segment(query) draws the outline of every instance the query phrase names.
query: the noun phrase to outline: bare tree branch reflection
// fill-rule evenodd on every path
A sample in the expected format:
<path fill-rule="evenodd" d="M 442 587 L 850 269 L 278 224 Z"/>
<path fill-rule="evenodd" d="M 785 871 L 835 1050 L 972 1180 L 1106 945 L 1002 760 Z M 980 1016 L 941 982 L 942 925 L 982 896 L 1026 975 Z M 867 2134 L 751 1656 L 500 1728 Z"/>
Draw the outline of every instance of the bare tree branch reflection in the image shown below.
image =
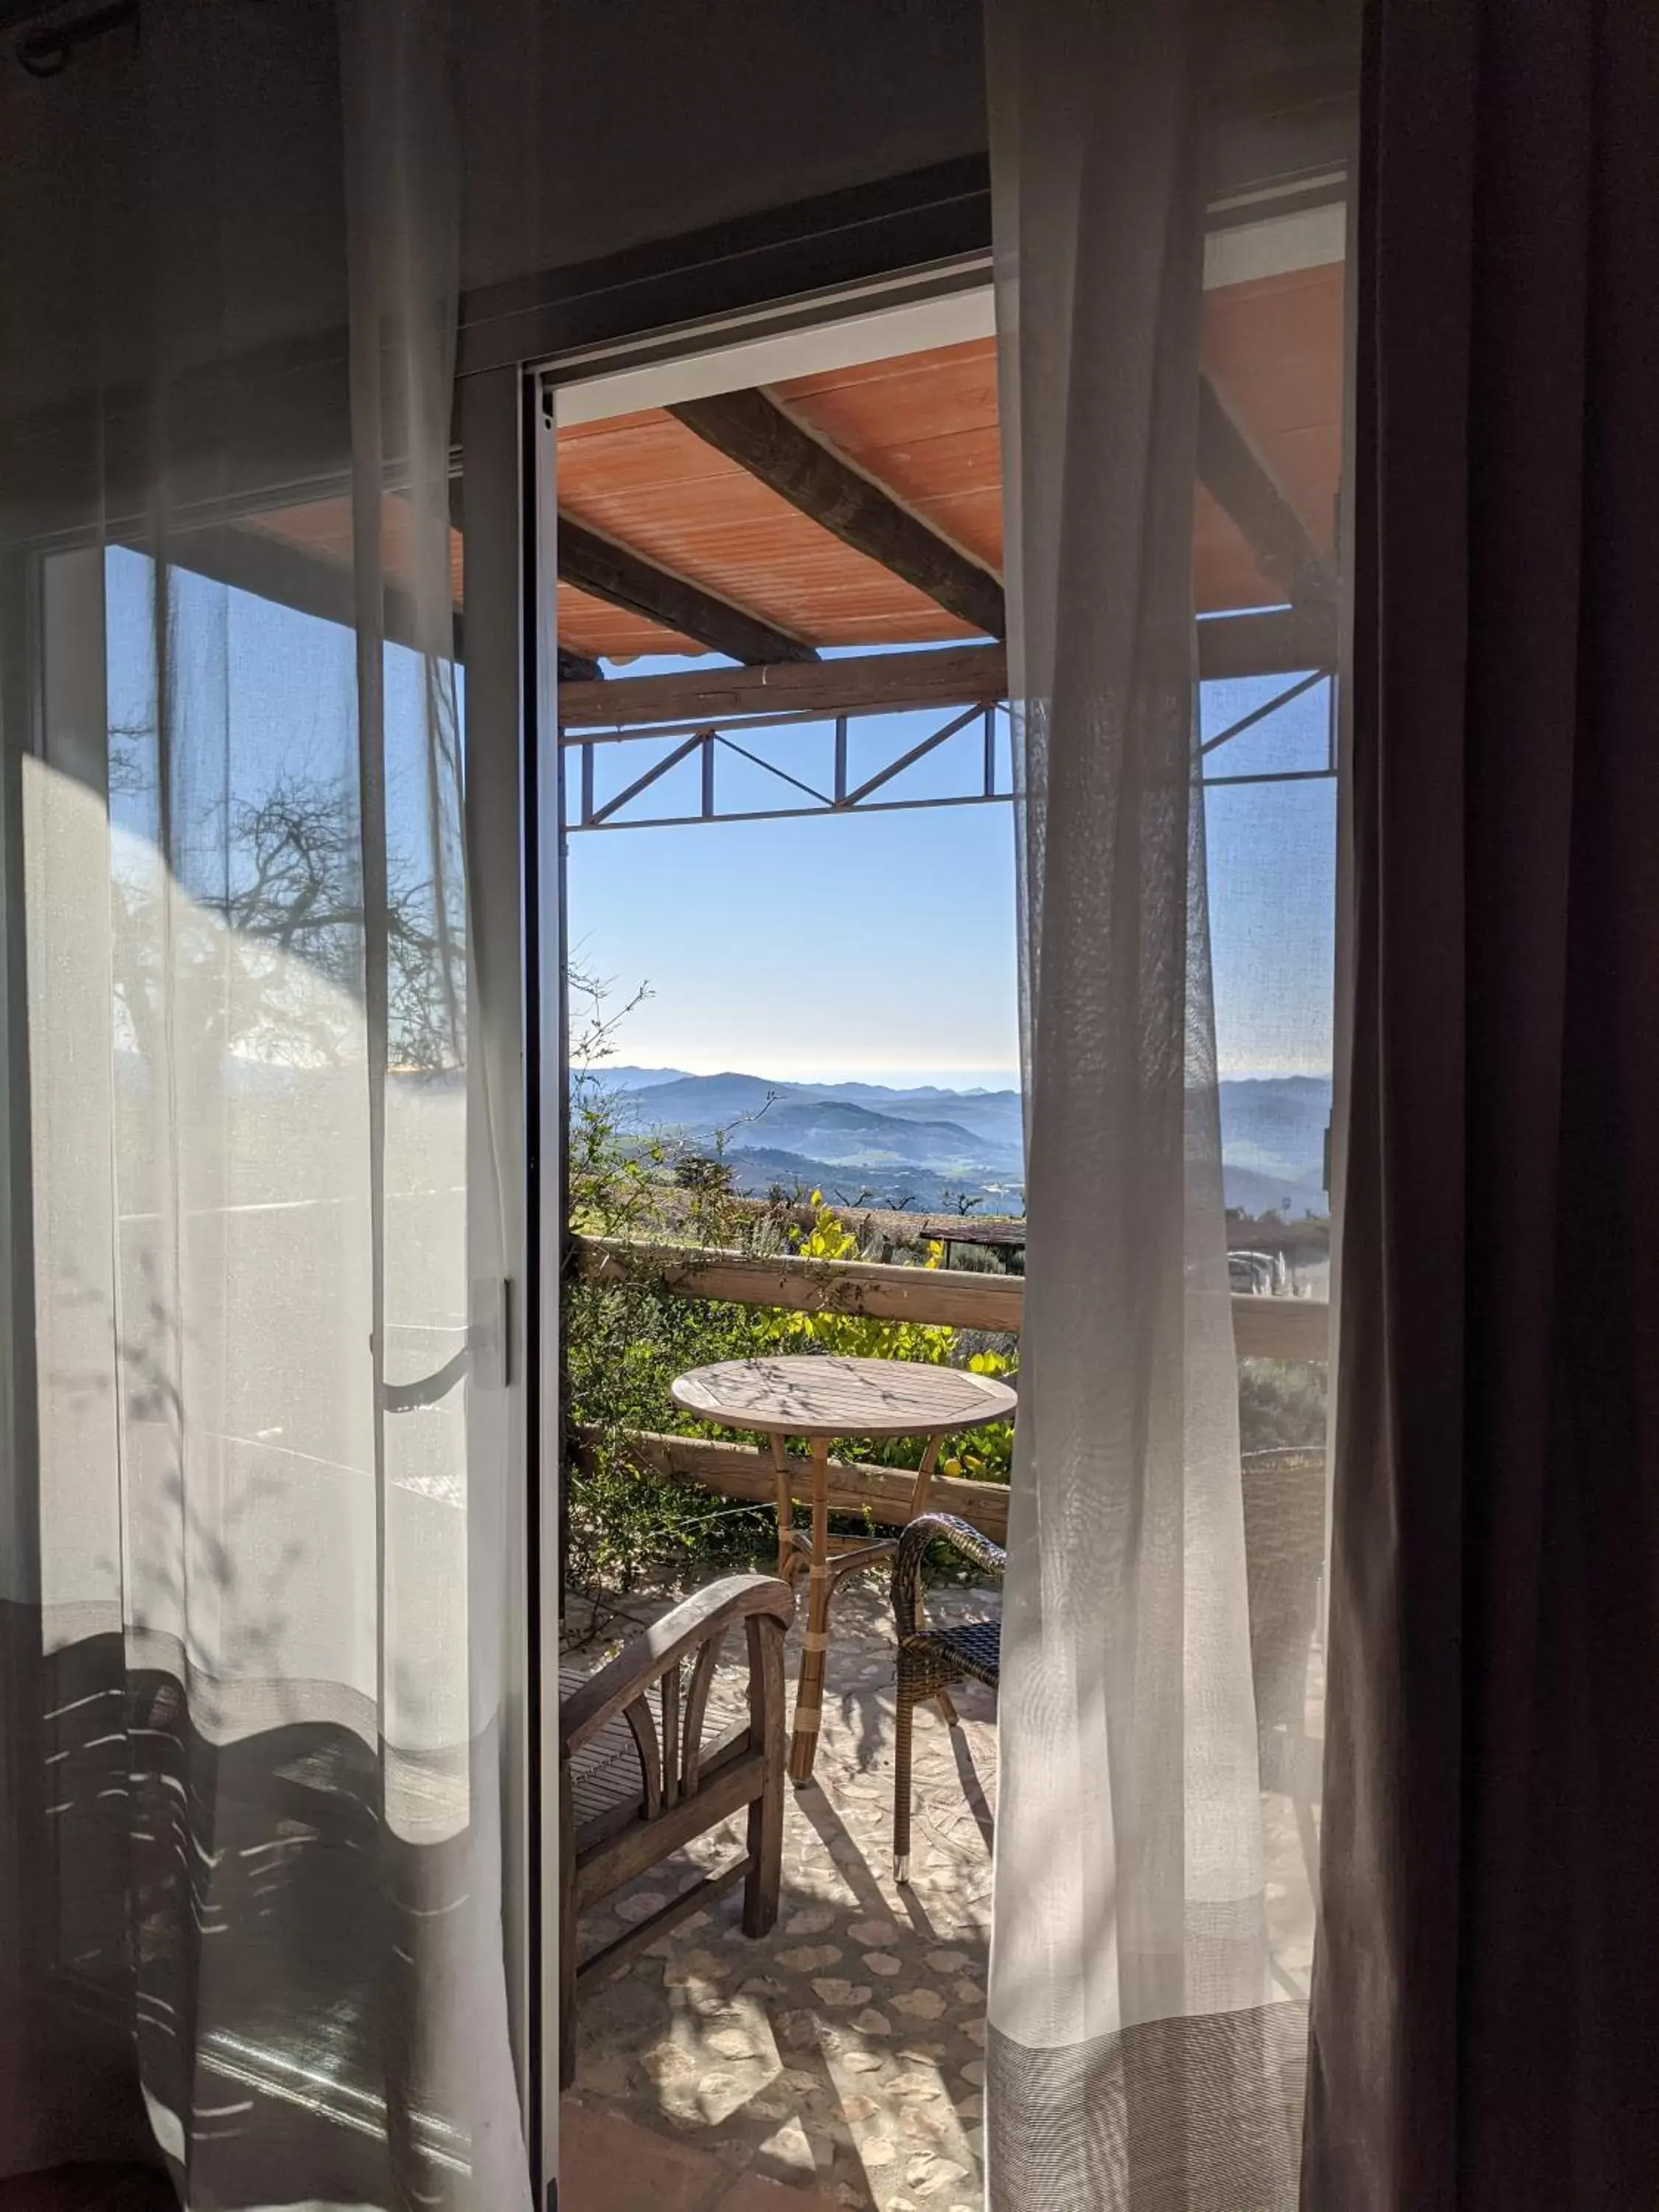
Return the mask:
<path fill-rule="evenodd" d="M 113 823 L 135 832 L 112 867 L 116 1000 L 139 1055 L 155 1059 L 169 986 L 183 968 L 229 969 L 213 1001 L 217 1029 L 199 1042 L 212 1048 L 301 1066 L 337 1066 L 362 1048 L 360 1021 L 341 1022 L 343 1008 L 362 1008 L 366 938 L 375 919 L 364 910 L 359 799 L 355 785 L 301 770 L 281 769 L 257 798 L 220 799 L 200 825 L 173 829 L 166 867 L 157 849 L 153 731 L 130 723 L 110 729 L 109 785 Z M 417 835 L 388 843 L 385 928 L 389 981 L 388 1064 L 401 1073 L 441 1075 L 465 1065 L 465 917 L 459 860 L 420 822 Z M 160 914 L 169 874 L 189 892 L 188 908 Z"/>

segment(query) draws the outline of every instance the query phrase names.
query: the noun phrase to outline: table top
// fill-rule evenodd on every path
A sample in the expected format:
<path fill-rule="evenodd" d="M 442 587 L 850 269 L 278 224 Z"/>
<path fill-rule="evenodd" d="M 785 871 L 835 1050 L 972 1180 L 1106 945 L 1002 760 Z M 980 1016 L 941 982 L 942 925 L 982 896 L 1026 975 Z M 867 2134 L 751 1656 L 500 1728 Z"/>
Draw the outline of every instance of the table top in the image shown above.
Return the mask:
<path fill-rule="evenodd" d="M 1012 1416 L 1017 1404 L 1015 1391 L 994 1378 L 956 1369 L 900 1360 L 803 1355 L 725 1362 L 693 1370 L 674 1380 L 671 1392 L 677 1404 L 699 1418 L 752 1431 L 802 1438 L 921 1436 L 966 1428 Z"/>

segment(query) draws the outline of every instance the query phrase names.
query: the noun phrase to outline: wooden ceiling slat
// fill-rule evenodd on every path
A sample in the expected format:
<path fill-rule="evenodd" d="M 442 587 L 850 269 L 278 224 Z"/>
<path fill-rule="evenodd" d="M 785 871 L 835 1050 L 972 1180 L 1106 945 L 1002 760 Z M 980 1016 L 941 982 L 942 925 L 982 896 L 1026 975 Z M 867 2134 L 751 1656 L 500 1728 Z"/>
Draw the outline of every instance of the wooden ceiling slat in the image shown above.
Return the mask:
<path fill-rule="evenodd" d="M 594 658 L 626 662 L 644 655 L 696 655 L 704 649 L 693 641 L 592 598 L 561 581 L 556 591 L 556 629 L 558 636 L 575 649 Z"/>
<path fill-rule="evenodd" d="M 560 440 L 558 495 L 560 510 L 667 568 L 688 575 L 783 629 L 821 645 L 900 640 L 920 643 L 974 635 L 973 629 L 866 556 L 844 544 L 664 412 L 580 428 L 615 432 L 615 446 L 604 434 Z"/>
<path fill-rule="evenodd" d="M 1207 596 L 1206 605 L 1212 609 L 1241 608 L 1267 604 L 1271 596 L 1263 582 L 1253 553 L 1241 530 L 1202 484 L 1196 488 L 1194 514 L 1194 571 L 1202 578 Z"/>
<path fill-rule="evenodd" d="M 996 574 L 1002 570 L 1000 465 L 994 340 L 970 342 L 899 361 L 863 364 L 781 383 L 776 393 L 801 420 L 881 483 L 946 538 Z"/>
<path fill-rule="evenodd" d="M 1206 295 L 1201 339 L 1202 365 L 1271 468 L 1320 551 L 1330 556 L 1334 550 L 1335 495 L 1340 465 L 1343 383 L 1343 270 L 1332 263 L 1213 290 Z M 1200 578 L 1204 580 L 1204 544 L 1198 546 Z"/>
<path fill-rule="evenodd" d="M 350 501 L 343 497 L 309 501 L 292 507 L 267 510 L 251 515 L 239 526 L 307 552 L 349 571 L 354 556 L 353 520 Z M 408 587 L 412 574 L 409 542 L 409 511 L 402 495 L 392 491 L 383 496 L 382 553 L 386 582 L 393 587 Z M 461 532 L 450 529 L 450 566 L 453 601 L 459 611 L 464 605 L 464 555 Z"/>
<path fill-rule="evenodd" d="M 555 535 L 558 575 L 593 597 L 605 599 L 629 612 L 696 639 L 703 648 L 748 664 L 763 665 L 816 659 L 816 649 L 738 606 L 716 598 L 690 580 L 641 558 L 635 551 L 592 532 L 560 513 Z"/>
<path fill-rule="evenodd" d="M 998 421 L 995 341 L 988 337 L 931 349 L 924 353 L 838 367 L 787 380 L 776 388 L 792 406 L 810 400 L 826 404 L 835 393 L 882 387 L 884 407 L 893 405 L 890 395 L 915 387 L 922 393 L 923 420 L 952 427 L 969 421 L 994 428 Z M 932 405 L 932 396 L 938 396 L 938 410 Z"/>
<path fill-rule="evenodd" d="M 939 536 L 929 523 L 908 510 L 882 485 L 856 470 L 759 389 L 712 395 L 670 408 L 674 417 L 842 542 L 868 556 L 983 635 L 998 637 L 1006 635 L 1006 613 L 1000 581 Z"/>
<path fill-rule="evenodd" d="M 1200 374 L 1197 433 L 1198 471 L 1202 484 L 1224 509 L 1245 538 L 1260 576 L 1294 605 L 1334 602 L 1335 578 L 1292 503 L 1207 374 Z"/>

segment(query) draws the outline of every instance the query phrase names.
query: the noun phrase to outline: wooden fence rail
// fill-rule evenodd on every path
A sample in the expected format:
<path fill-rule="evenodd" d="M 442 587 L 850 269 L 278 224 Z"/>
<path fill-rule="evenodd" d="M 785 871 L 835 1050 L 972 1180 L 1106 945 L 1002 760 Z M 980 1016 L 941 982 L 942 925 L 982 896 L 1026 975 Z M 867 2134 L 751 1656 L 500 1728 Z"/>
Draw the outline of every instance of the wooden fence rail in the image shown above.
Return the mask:
<path fill-rule="evenodd" d="M 577 1237 L 573 1262 L 583 1279 L 600 1285 L 647 1285 L 678 1296 L 813 1312 L 838 1313 L 1018 1334 L 1023 1323 L 1024 1277 L 782 1255 L 763 1257 L 696 1247 Z M 1237 1356 L 1319 1361 L 1328 1358 L 1328 1305 L 1323 1300 L 1237 1294 L 1231 1298 Z"/>
<path fill-rule="evenodd" d="M 692 1438 L 666 1433 L 629 1430 L 616 1432 L 611 1440 L 644 1470 L 691 1481 L 732 1499 L 766 1504 L 775 1503 L 776 1484 L 769 1454 L 741 1443 Z M 830 1504 L 837 1512 L 867 1512 L 879 1524 L 902 1528 L 909 1520 L 915 1472 L 830 1460 Z M 959 1515 L 998 1543 L 1006 1544 L 1008 1492 L 1003 1484 L 934 1474 L 929 1492 L 929 1509 Z M 589 1426 L 575 1431 L 577 1454 L 588 1460 L 606 1432 Z M 810 1496 L 810 1462 L 800 1457 L 801 1497 Z"/>

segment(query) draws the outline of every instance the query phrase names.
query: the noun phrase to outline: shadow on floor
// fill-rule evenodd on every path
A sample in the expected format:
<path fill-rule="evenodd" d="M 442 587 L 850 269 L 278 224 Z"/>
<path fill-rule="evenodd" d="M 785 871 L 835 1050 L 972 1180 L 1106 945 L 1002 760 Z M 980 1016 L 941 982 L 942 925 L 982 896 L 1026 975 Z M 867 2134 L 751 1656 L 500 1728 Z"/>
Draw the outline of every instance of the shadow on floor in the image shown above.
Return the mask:
<path fill-rule="evenodd" d="M 874 1583 L 844 1586 L 837 1601 L 817 1777 L 787 1805 L 781 1913 L 773 1935 L 756 1942 L 742 1936 L 736 1896 L 688 1919 L 584 1997 L 579 2016 L 575 2125 L 619 2118 L 651 2130 L 667 2153 L 712 2159 L 729 2184 L 780 2185 L 788 2206 L 823 2203 L 842 2212 L 894 2212 L 920 2203 L 945 2212 L 978 2204 L 986 1965 L 991 1873 L 988 1833 L 995 1776 L 994 1704 L 976 1684 L 962 1693 L 958 1732 L 925 1707 L 916 1722 L 913 1883 L 901 1889 L 891 1879 L 893 1649 L 887 1593 Z M 737 1844 L 719 1832 L 654 1869 L 584 1924 L 585 1949 L 648 1915 Z M 570 2212 L 613 2212 L 609 2198 L 569 2197 Z M 945 1603 L 982 1613 L 981 1593 L 941 1593 Z M 656 2212 L 680 2201 L 656 2190 L 637 2200 Z M 735 2204 L 773 2203 L 778 2190 Z M 793 1680 L 799 1627 L 787 1662 Z"/>

